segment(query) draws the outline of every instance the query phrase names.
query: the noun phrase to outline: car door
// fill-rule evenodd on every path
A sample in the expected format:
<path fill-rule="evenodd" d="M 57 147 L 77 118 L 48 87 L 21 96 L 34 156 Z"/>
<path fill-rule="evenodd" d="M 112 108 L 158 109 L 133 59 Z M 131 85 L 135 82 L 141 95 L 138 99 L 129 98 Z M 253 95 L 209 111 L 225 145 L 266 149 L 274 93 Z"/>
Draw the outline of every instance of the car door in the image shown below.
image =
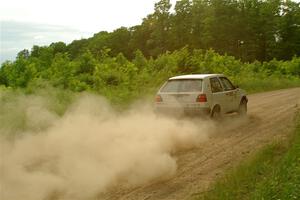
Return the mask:
<path fill-rule="evenodd" d="M 210 86 L 212 94 L 211 95 L 211 102 L 212 100 L 211 106 L 213 106 L 217 104 L 220 105 L 221 109 L 221 112 L 224 113 L 228 112 L 229 107 L 228 106 L 228 101 L 229 101 L 227 96 L 226 95 L 226 91 L 224 91 L 224 90 L 219 79 L 217 77 L 213 77 L 209 79 L 210 81 Z"/>
<path fill-rule="evenodd" d="M 237 107 L 239 102 L 238 101 L 237 91 L 235 87 L 228 78 L 224 77 L 219 77 L 220 80 L 224 89 L 225 99 L 226 97 L 226 102 L 227 112 L 235 111 Z"/>

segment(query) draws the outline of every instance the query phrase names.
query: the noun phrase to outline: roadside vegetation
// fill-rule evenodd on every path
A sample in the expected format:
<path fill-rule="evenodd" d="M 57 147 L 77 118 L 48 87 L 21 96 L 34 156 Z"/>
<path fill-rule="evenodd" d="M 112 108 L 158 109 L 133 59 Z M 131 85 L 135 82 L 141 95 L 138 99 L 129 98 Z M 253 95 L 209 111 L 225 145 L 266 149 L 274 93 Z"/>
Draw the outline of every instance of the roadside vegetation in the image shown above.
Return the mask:
<path fill-rule="evenodd" d="M 242 199 L 247 200 L 260 200 L 264 199 L 285 200 L 300 199 L 300 118 L 299 113 L 295 121 L 297 125 L 293 132 L 289 136 L 288 141 L 282 141 L 266 146 L 255 155 L 247 160 L 234 169 L 228 172 L 225 176 L 221 178 L 211 187 L 209 191 L 196 195 L 195 200 L 238 200 Z"/>
<path fill-rule="evenodd" d="M 235 84 L 245 89 L 250 93 L 296 86 L 300 86 L 300 10 L 299 3 L 291 1 L 256 0 L 230 1 L 219 1 L 185 0 L 177 1 L 173 8 L 169 0 L 161 0 L 154 4 L 154 12 L 146 16 L 140 25 L 127 28 L 122 27 L 110 32 L 102 31 L 87 39 L 75 40 L 69 44 L 62 42 L 55 42 L 47 46 L 33 46 L 31 50 L 24 49 L 18 53 L 15 61 L 9 61 L 2 63 L 0 70 L 0 85 L 15 90 L 19 88 L 27 93 L 33 93 L 40 89 L 45 90 L 49 87 L 76 92 L 88 91 L 104 96 L 114 104 L 124 106 L 138 98 L 153 94 L 157 89 L 168 77 L 181 74 L 210 73 L 223 73 L 232 79 Z"/>
<path fill-rule="evenodd" d="M 148 59 L 143 55 L 141 51 L 137 51 L 134 59 L 129 60 L 121 54 L 115 57 L 110 57 L 104 51 L 100 60 L 98 60 L 90 53 L 85 53 L 75 60 L 71 60 L 67 54 L 58 53 L 54 55 L 43 55 L 43 53 L 37 58 L 31 54 L 27 55 L 19 54 L 15 62 L 5 62 L 0 69 L 0 86 L 15 90 L 20 89 L 28 93 L 33 93 L 39 90 L 46 90 L 50 87 L 62 90 L 76 92 L 88 91 L 104 96 L 114 104 L 124 106 L 137 99 L 149 95 L 153 95 L 160 85 L 170 77 L 181 74 L 210 73 L 223 73 L 232 79 L 235 84 L 246 90 L 250 93 L 276 89 L 300 86 L 300 57 L 295 57 L 289 61 L 279 61 L 275 59 L 268 62 L 261 62 L 255 61 L 250 63 L 235 59 L 233 56 L 221 55 L 212 50 L 205 51 L 201 50 L 189 50 L 187 47 L 172 53 L 166 53 L 159 56 L 155 59 L 152 58 Z"/>

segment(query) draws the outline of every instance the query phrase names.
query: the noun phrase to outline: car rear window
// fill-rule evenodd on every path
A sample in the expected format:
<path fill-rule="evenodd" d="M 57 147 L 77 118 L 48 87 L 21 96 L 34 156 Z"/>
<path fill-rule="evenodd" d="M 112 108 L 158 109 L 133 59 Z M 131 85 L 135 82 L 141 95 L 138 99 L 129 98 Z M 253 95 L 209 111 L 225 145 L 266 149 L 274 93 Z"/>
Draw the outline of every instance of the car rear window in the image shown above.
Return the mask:
<path fill-rule="evenodd" d="M 202 91 L 202 79 L 177 79 L 175 80 L 169 80 L 161 90 L 161 92 L 198 92 Z"/>

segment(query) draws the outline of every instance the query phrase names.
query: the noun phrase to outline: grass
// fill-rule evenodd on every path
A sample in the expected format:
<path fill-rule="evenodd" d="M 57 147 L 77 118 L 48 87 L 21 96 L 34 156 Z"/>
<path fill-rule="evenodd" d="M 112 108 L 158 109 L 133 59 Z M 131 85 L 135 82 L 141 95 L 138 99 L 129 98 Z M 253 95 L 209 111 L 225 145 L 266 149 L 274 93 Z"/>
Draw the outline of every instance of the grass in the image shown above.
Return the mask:
<path fill-rule="evenodd" d="M 33 132 L 41 130 L 47 127 L 49 121 L 43 116 L 48 116 L 49 118 L 62 116 L 76 97 L 74 93 L 49 87 L 45 89 L 36 90 L 33 94 L 29 93 L 23 89 L 14 89 L 2 87 L 0 85 L 0 136 L 6 136 L 13 137 L 25 133 Z"/>
<path fill-rule="evenodd" d="M 257 77 L 253 76 L 255 77 L 245 77 L 242 79 L 237 79 L 236 81 L 240 88 L 244 89 L 250 94 L 275 90 L 282 89 L 297 87 L 300 87 L 300 80 L 299 78 L 291 77 L 290 78 L 284 77 L 278 77 L 274 76 L 266 77 Z"/>
<path fill-rule="evenodd" d="M 195 196 L 194 200 L 239 200 L 243 199 L 256 200 L 285 200 L 300 199 L 300 113 L 296 119 L 297 126 L 294 131 L 290 136 L 289 140 L 276 143 L 266 146 L 250 159 L 245 161 L 237 167 L 229 172 L 224 177 L 220 179 L 212 186 L 210 190 Z"/>

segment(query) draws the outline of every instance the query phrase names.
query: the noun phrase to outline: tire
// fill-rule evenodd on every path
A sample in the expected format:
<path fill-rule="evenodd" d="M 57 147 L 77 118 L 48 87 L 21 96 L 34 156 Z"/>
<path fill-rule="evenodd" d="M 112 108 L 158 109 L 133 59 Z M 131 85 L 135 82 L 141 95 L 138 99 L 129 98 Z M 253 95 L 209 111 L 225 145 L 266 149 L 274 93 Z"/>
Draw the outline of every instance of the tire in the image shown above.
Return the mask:
<path fill-rule="evenodd" d="M 210 115 L 211 119 L 217 120 L 220 120 L 221 118 L 221 110 L 219 106 L 215 106 L 212 111 L 211 113 L 211 117 Z"/>
<path fill-rule="evenodd" d="M 247 112 L 247 101 L 244 99 L 243 99 L 240 104 L 239 107 L 238 112 L 239 116 L 246 116 Z"/>

